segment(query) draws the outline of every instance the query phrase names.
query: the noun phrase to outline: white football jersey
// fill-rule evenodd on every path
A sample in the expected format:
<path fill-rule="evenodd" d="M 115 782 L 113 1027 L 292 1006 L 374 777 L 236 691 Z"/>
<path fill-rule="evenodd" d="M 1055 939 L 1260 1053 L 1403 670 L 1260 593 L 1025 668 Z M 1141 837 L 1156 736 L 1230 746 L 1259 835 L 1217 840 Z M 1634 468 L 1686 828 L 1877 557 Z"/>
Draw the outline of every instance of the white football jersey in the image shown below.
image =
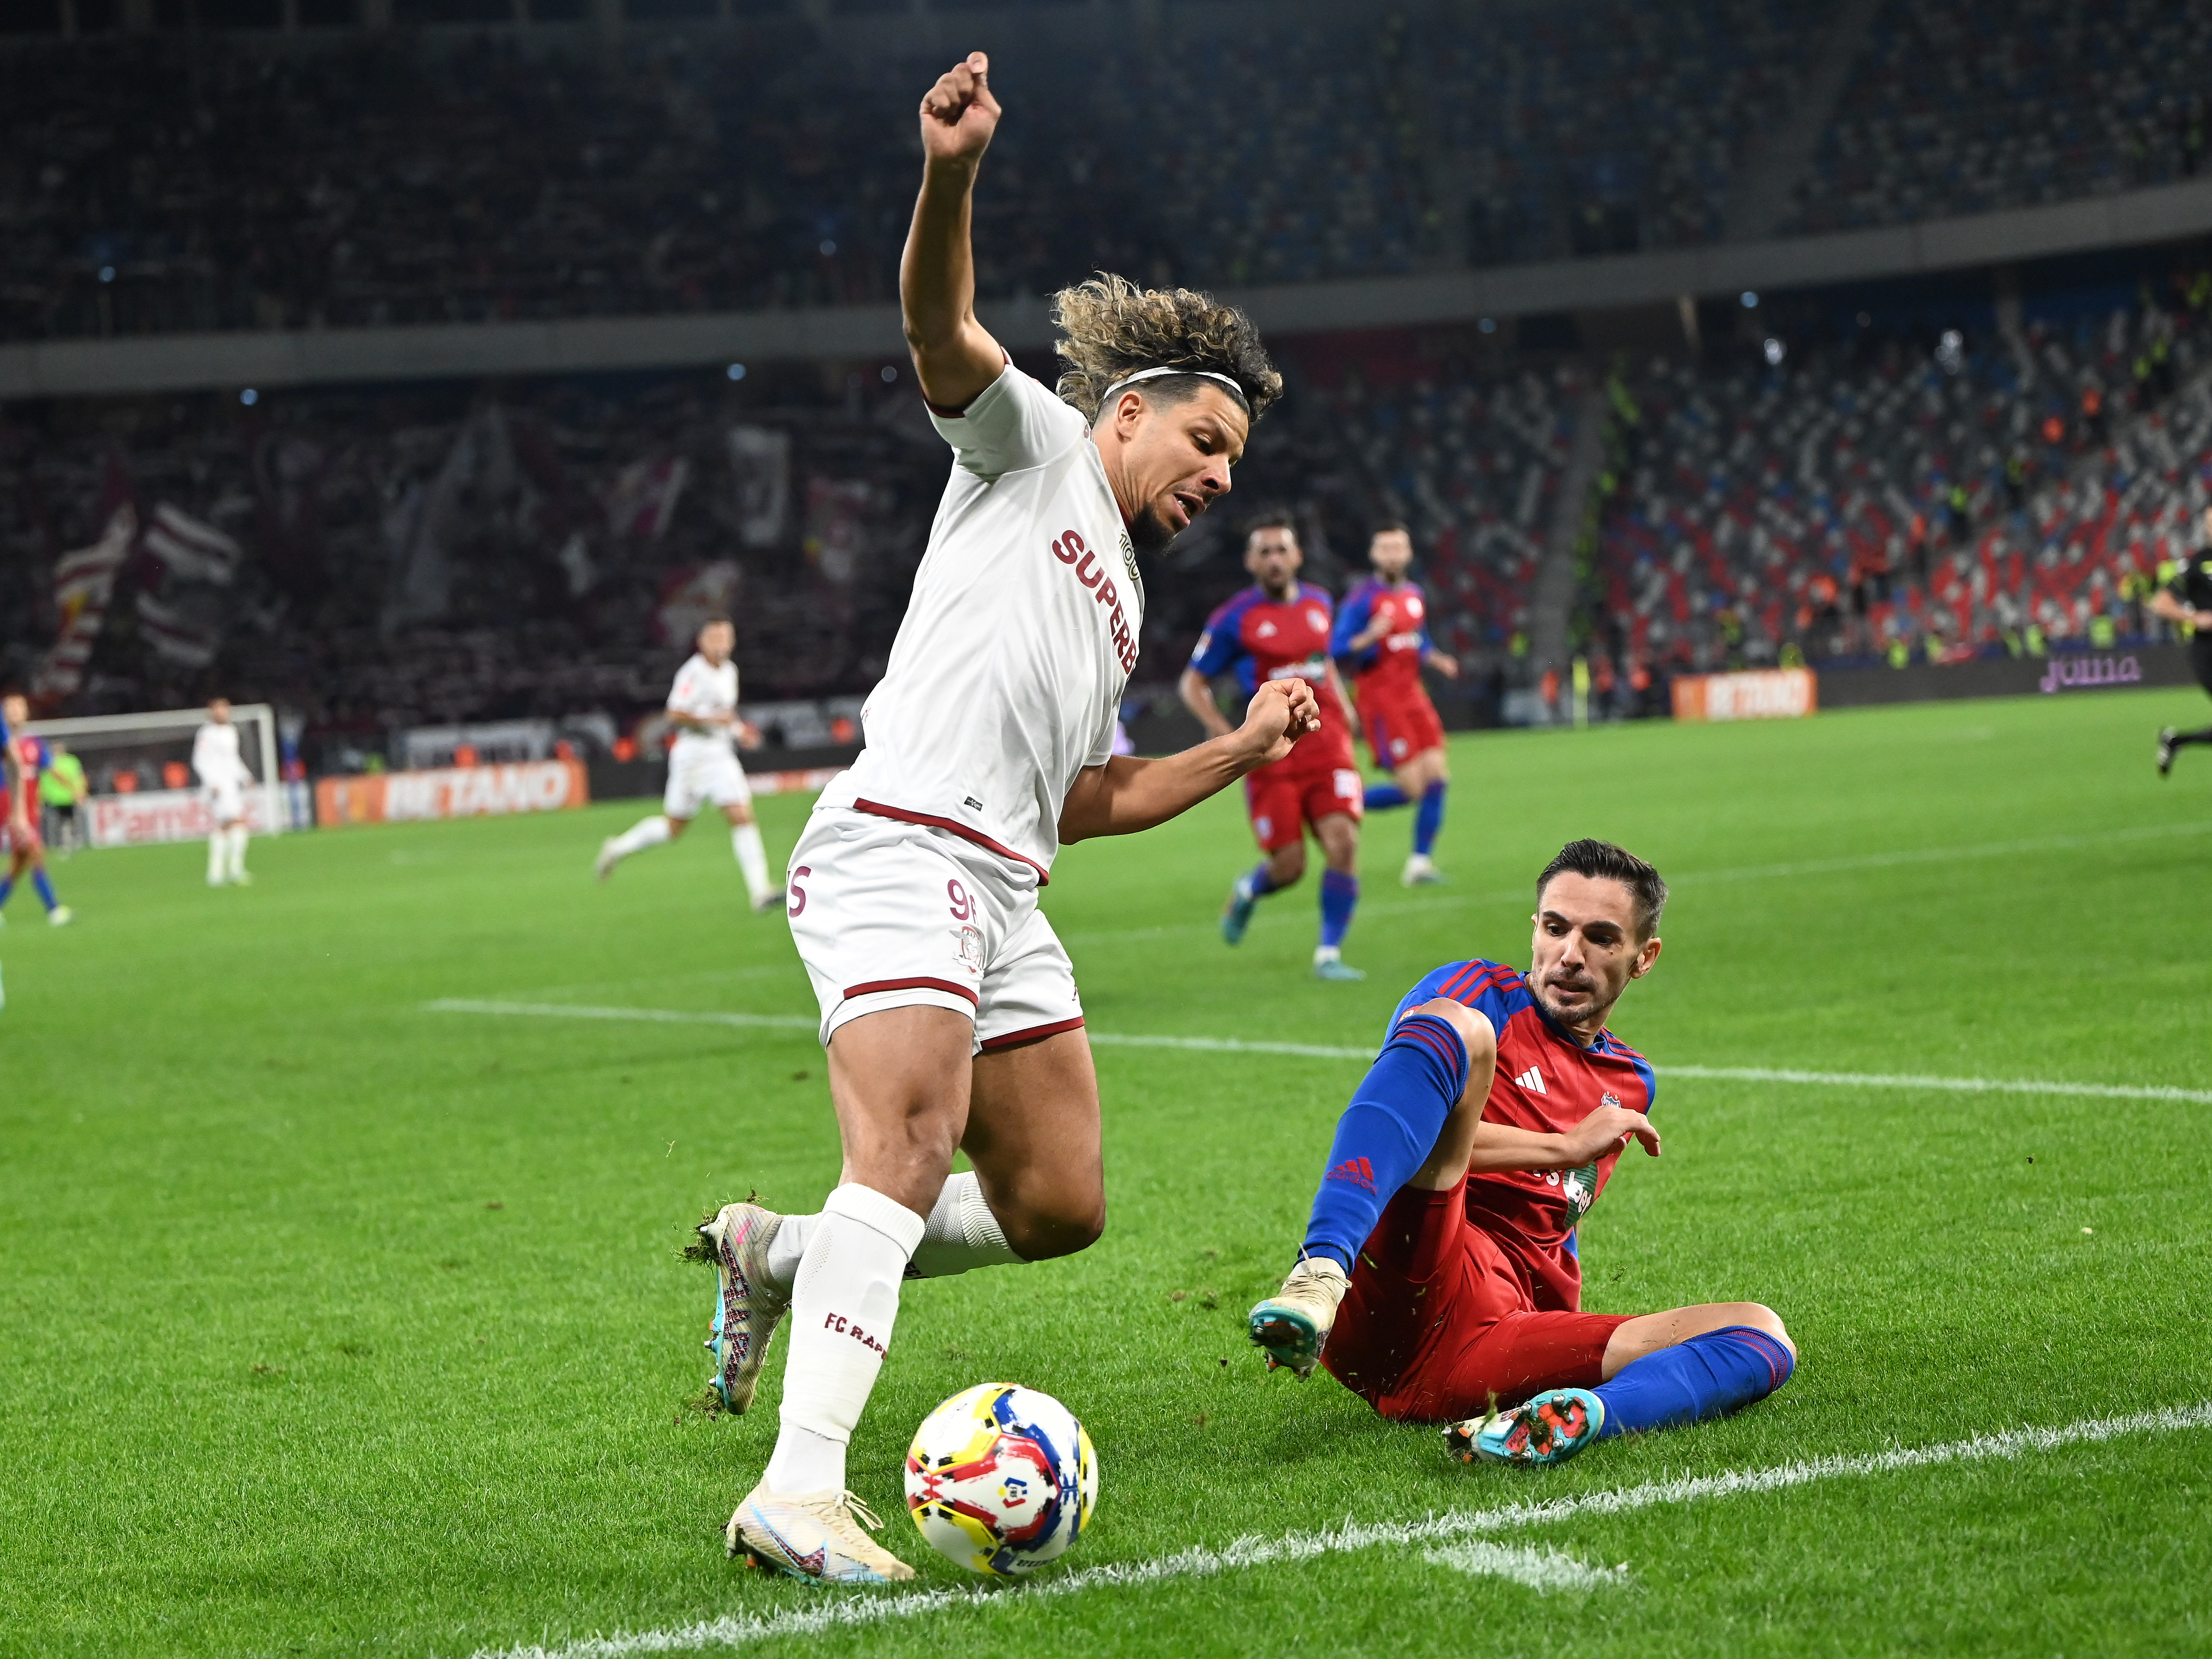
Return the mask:
<path fill-rule="evenodd" d="M 210 720 L 196 730 L 191 757 L 191 767 L 203 787 L 218 790 L 245 787 L 253 782 L 252 775 L 240 757 L 240 737 L 236 725 Z"/>
<path fill-rule="evenodd" d="M 716 667 L 696 652 L 678 669 L 665 705 L 671 712 L 706 719 L 733 715 L 738 702 L 738 675 L 733 659 Z M 672 750 L 676 756 L 708 748 L 729 752 L 734 738 L 734 726 L 724 726 L 710 733 L 679 726 Z"/>
<path fill-rule="evenodd" d="M 1010 366 L 958 416 L 931 416 L 957 456 L 885 672 L 864 706 L 865 750 L 822 795 L 822 806 L 855 808 L 942 827 L 1046 873 L 1056 853 L 1060 806 L 1080 771 L 1110 758 L 1121 696 L 1136 661 L 1145 599 L 1135 558 L 1086 420 L 1035 379 Z"/>

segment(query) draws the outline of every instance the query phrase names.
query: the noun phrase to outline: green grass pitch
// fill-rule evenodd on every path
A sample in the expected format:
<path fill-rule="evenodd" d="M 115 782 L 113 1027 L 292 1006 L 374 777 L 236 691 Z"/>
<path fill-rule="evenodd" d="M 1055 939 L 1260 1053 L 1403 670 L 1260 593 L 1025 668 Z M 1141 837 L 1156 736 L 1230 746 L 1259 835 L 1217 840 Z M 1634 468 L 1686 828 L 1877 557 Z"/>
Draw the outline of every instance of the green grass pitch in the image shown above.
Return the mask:
<path fill-rule="evenodd" d="M 256 842 L 252 890 L 208 892 L 198 846 L 81 855 L 57 870 L 79 925 L 52 931 L 19 894 L 0 941 L 8 1000 L 0 1027 L 0 1653 L 36 1655 L 469 1654 L 715 1621 L 749 1652 L 1651 1655 L 2212 1652 L 2212 1428 L 2194 1427 L 1546 1521 L 1494 1538 L 1622 1572 L 1595 1588 L 1545 1592 L 1391 1546 L 1044 1595 L 1024 1590 L 811 1636 L 789 1620 L 854 1598 L 756 1577 L 723 1560 L 719 1528 L 766 1455 L 774 1412 L 715 1421 L 684 1406 L 703 1382 L 711 1276 L 675 1260 L 685 1224 L 731 1195 L 812 1208 L 837 1172 L 821 1053 L 806 1030 L 431 1012 L 436 998 L 805 1016 L 812 1007 L 784 926 L 746 913 L 723 836 L 706 830 L 591 883 L 597 841 L 640 811 L 623 802 L 544 817 L 309 835 Z M 2165 784 L 2149 765 L 2154 728 L 2203 714 L 2195 693 L 2145 692 L 1858 712 L 1753 727 L 1637 727 L 1462 738 L 1440 891 L 1398 890 L 1409 816 L 1370 820 L 1354 987 L 1309 980 L 1314 888 L 1272 900 L 1236 952 L 1214 931 L 1223 891 L 1253 855 L 1233 794 L 1154 834 L 1071 849 L 1048 893 L 1098 1032 L 1369 1045 L 1403 988 L 1435 963 L 1479 953 L 1526 963 L 1529 878 L 1565 838 L 1604 834 L 1655 860 L 1675 884 L 1662 963 L 1614 1020 L 1658 1064 L 2172 1086 L 2196 1101 L 1661 1078 L 1662 1161 L 1632 1153 L 1583 1231 L 1589 1306 L 1622 1311 L 1745 1296 L 1781 1310 L 1804 1355 L 1790 1388 L 1732 1421 L 1601 1447 L 1552 1473 L 1458 1467 L 1430 1431 L 1385 1425 L 1331 1381 L 1264 1376 L 1241 1319 L 1285 1267 L 1356 1060 L 1100 1047 L 1112 1217 L 1105 1240 L 1078 1259 L 911 1286 L 852 1469 L 927 1590 L 973 1583 L 927 1551 L 902 1515 L 898 1465 L 913 1425 L 944 1395 L 993 1377 L 1031 1382 L 1066 1400 L 1097 1438 L 1103 1489 L 1092 1532 L 1053 1576 L 1231 1544 L 1918 1445 L 2211 1401 L 2212 754 L 2189 750 Z M 780 860 L 805 803 L 771 799 L 763 817 Z"/>

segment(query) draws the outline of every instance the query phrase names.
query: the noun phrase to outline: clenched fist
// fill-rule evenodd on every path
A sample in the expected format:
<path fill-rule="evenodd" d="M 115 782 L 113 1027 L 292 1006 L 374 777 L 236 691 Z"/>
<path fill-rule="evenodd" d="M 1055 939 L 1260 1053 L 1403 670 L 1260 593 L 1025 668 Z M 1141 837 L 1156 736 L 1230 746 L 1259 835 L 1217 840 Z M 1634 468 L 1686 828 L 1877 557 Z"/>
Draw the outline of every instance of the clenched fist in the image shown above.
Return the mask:
<path fill-rule="evenodd" d="M 1236 735 L 1255 769 L 1284 758 L 1298 738 L 1321 729 L 1319 706 L 1311 685 L 1301 678 L 1267 681 L 1260 685 L 1249 704 L 1243 724 Z"/>
<path fill-rule="evenodd" d="M 978 51 L 941 76 L 925 96 L 920 108 L 922 142 L 927 160 L 973 163 L 980 158 L 990 142 L 1002 110 L 988 88 L 988 58 Z"/>

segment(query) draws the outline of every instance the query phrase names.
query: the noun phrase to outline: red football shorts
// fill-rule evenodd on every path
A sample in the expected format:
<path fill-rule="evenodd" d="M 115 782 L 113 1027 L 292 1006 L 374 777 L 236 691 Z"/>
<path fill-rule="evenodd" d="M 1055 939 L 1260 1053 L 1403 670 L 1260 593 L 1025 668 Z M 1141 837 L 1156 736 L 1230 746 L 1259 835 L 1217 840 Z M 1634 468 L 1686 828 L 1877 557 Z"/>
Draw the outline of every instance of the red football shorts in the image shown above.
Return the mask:
<path fill-rule="evenodd" d="M 1594 1388 L 1601 1379 L 1601 1358 L 1613 1331 L 1629 1317 L 1540 1308 L 1529 1279 L 1501 1243 L 1467 1218 L 1463 1188 L 1441 1191 L 1403 1188 L 1393 1198 L 1355 1265 L 1349 1288 L 1323 1349 L 1322 1363 L 1341 1382 L 1392 1421 L 1448 1422 L 1471 1417 L 1555 1387 Z"/>
<path fill-rule="evenodd" d="M 1301 841 L 1304 825 L 1336 812 L 1358 819 L 1364 812 L 1364 783 L 1357 767 L 1348 731 L 1327 728 L 1301 739 L 1284 759 L 1249 774 L 1245 780 L 1248 811 L 1256 842 L 1268 854 Z"/>
<path fill-rule="evenodd" d="M 1445 736 L 1439 716 L 1426 693 L 1417 686 L 1398 696 L 1368 693 L 1360 697 L 1360 710 L 1364 732 L 1377 765 L 1395 770 L 1426 750 L 1444 746 Z"/>

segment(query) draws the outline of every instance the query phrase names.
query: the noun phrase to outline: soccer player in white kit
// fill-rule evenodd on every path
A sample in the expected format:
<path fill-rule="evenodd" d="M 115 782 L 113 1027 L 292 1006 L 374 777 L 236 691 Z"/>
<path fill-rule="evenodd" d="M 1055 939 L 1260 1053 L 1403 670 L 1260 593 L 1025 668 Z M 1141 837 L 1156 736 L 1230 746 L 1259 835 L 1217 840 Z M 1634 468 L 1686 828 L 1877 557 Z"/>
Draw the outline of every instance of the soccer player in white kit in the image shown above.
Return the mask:
<path fill-rule="evenodd" d="M 1261 685 L 1239 729 L 1166 760 L 1113 756 L 1118 708 L 1136 657 L 1145 600 L 1135 552 L 1156 552 L 1228 489 L 1253 419 L 1279 393 L 1280 380 L 1243 315 L 1188 291 L 1146 292 L 1104 276 L 1056 296 L 1065 373 L 1057 396 L 1016 368 L 975 319 L 970 230 L 972 184 L 1000 114 L 980 52 L 942 76 L 921 106 L 926 171 L 900 272 L 905 328 L 923 395 L 956 460 L 886 672 L 865 708 L 866 750 L 823 794 L 789 861 L 791 931 L 817 997 L 843 1154 L 842 1180 L 817 1215 L 779 1215 L 750 1202 L 727 1206 L 702 1225 L 694 1255 L 718 1267 L 714 1385 L 732 1412 L 749 1406 L 770 1335 L 787 1309 L 793 1327 L 775 1450 L 726 1528 L 731 1553 L 811 1581 L 878 1583 L 914 1574 L 862 1528 L 872 1520 L 845 1492 L 845 1451 L 891 1341 L 902 1281 L 1074 1253 L 1097 1239 L 1105 1221 L 1097 1087 L 1071 963 L 1036 901 L 1060 843 L 1157 825 L 1284 754 L 1320 721 L 1310 689 L 1297 679 Z M 951 1174 L 956 1148 L 975 1168 Z"/>
<path fill-rule="evenodd" d="M 732 659 L 735 631 L 728 617 L 710 617 L 697 632 L 696 653 L 682 665 L 673 683 L 665 708 L 678 733 L 671 748 L 663 811 L 641 820 L 623 834 L 603 842 L 594 868 L 603 882 L 623 858 L 678 837 L 705 804 L 719 807 L 731 827 L 732 848 L 755 911 L 769 909 L 781 902 L 781 891 L 770 884 L 762 836 L 753 817 L 750 786 L 732 745 L 758 746 L 759 736 L 738 718 L 738 675 Z"/>
<path fill-rule="evenodd" d="M 208 703 L 209 720 L 196 730 L 191 761 L 216 824 L 209 839 L 207 883 L 212 887 L 226 884 L 251 885 L 252 878 L 244 864 L 248 838 L 245 791 L 256 781 L 240 754 L 240 738 L 228 700 L 218 696 Z"/>

